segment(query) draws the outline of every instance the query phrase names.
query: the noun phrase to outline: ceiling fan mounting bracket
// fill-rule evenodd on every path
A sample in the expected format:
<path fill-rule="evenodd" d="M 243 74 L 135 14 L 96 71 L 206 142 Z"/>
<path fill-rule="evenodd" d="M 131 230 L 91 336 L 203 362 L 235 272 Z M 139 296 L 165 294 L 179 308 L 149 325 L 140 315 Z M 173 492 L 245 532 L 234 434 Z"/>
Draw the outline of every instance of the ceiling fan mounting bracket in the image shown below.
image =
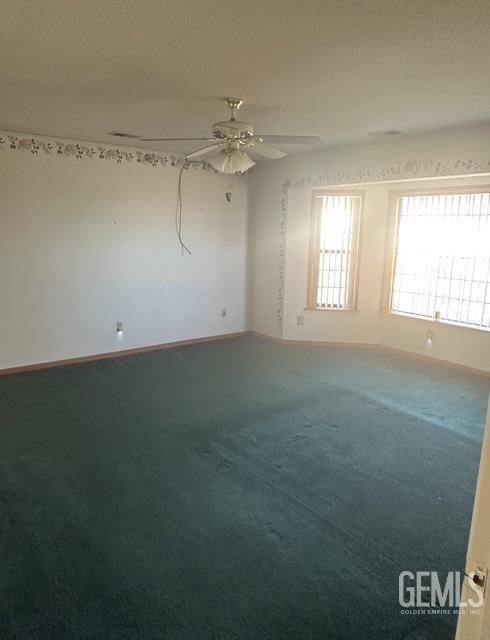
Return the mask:
<path fill-rule="evenodd" d="M 231 112 L 231 120 L 234 121 L 235 119 L 235 113 L 240 107 L 243 103 L 243 100 L 238 98 L 234 98 L 228 97 L 229 98 L 225 98 L 225 103 L 226 102 Z"/>

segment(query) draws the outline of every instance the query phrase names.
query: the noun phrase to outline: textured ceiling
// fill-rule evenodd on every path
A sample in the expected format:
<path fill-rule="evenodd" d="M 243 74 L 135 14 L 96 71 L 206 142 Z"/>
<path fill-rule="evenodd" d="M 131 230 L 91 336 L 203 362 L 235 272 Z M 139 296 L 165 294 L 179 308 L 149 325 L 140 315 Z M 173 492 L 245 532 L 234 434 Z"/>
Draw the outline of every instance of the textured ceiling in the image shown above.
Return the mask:
<path fill-rule="evenodd" d="M 0 128 L 104 142 L 115 142 L 106 132 L 117 130 L 149 136 L 207 136 L 211 123 L 228 117 L 221 99 L 227 95 L 246 98 L 239 116 L 255 124 L 258 133 L 320 135 L 328 146 L 369 140 L 369 134 L 395 128 L 406 134 L 490 119 L 490 2 L 473 0 L 303 0 L 242 0 L 86 0 L 82 2 L 19 0 L 1 3 L 0 22 Z M 197 147 L 184 144 L 143 144 L 147 147 L 181 153 Z"/>

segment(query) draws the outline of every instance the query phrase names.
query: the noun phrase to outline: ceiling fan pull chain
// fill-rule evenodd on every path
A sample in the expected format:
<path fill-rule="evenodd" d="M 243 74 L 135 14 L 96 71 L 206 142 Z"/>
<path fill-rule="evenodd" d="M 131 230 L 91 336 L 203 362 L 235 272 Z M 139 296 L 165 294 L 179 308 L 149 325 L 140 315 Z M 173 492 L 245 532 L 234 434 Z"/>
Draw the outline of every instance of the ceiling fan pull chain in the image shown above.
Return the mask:
<path fill-rule="evenodd" d="M 226 197 L 227 202 L 230 202 L 232 197 L 233 185 L 233 178 L 234 174 L 233 173 L 229 173 L 227 174 L 228 184 L 228 190 L 225 194 L 225 199 Z"/>

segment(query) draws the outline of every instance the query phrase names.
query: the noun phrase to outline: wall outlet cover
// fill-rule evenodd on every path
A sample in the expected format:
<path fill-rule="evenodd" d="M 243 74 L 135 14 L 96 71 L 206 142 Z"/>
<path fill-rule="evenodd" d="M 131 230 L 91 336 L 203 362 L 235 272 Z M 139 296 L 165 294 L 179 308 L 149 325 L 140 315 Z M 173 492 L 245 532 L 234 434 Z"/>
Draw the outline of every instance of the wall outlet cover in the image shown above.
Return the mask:
<path fill-rule="evenodd" d="M 467 560 L 465 580 L 472 590 L 485 594 L 488 578 L 488 569 L 483 565 L 469 558 Z"/>

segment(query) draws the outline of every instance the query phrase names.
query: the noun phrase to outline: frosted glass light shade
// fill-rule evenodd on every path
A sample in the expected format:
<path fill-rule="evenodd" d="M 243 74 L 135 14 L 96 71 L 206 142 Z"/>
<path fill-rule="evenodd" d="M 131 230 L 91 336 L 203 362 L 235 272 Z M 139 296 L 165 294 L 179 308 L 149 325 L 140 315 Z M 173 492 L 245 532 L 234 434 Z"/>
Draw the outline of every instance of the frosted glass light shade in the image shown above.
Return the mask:
<path fill-rule="evenodd" d="M 238 149 L 232 149 L 230 150 L 223 150 L 214 156 L 208 158 L 207 160 L 217 171 L 228 174 L 239 173 L 243 173 L 256 164 L 245 152 Z"/>

